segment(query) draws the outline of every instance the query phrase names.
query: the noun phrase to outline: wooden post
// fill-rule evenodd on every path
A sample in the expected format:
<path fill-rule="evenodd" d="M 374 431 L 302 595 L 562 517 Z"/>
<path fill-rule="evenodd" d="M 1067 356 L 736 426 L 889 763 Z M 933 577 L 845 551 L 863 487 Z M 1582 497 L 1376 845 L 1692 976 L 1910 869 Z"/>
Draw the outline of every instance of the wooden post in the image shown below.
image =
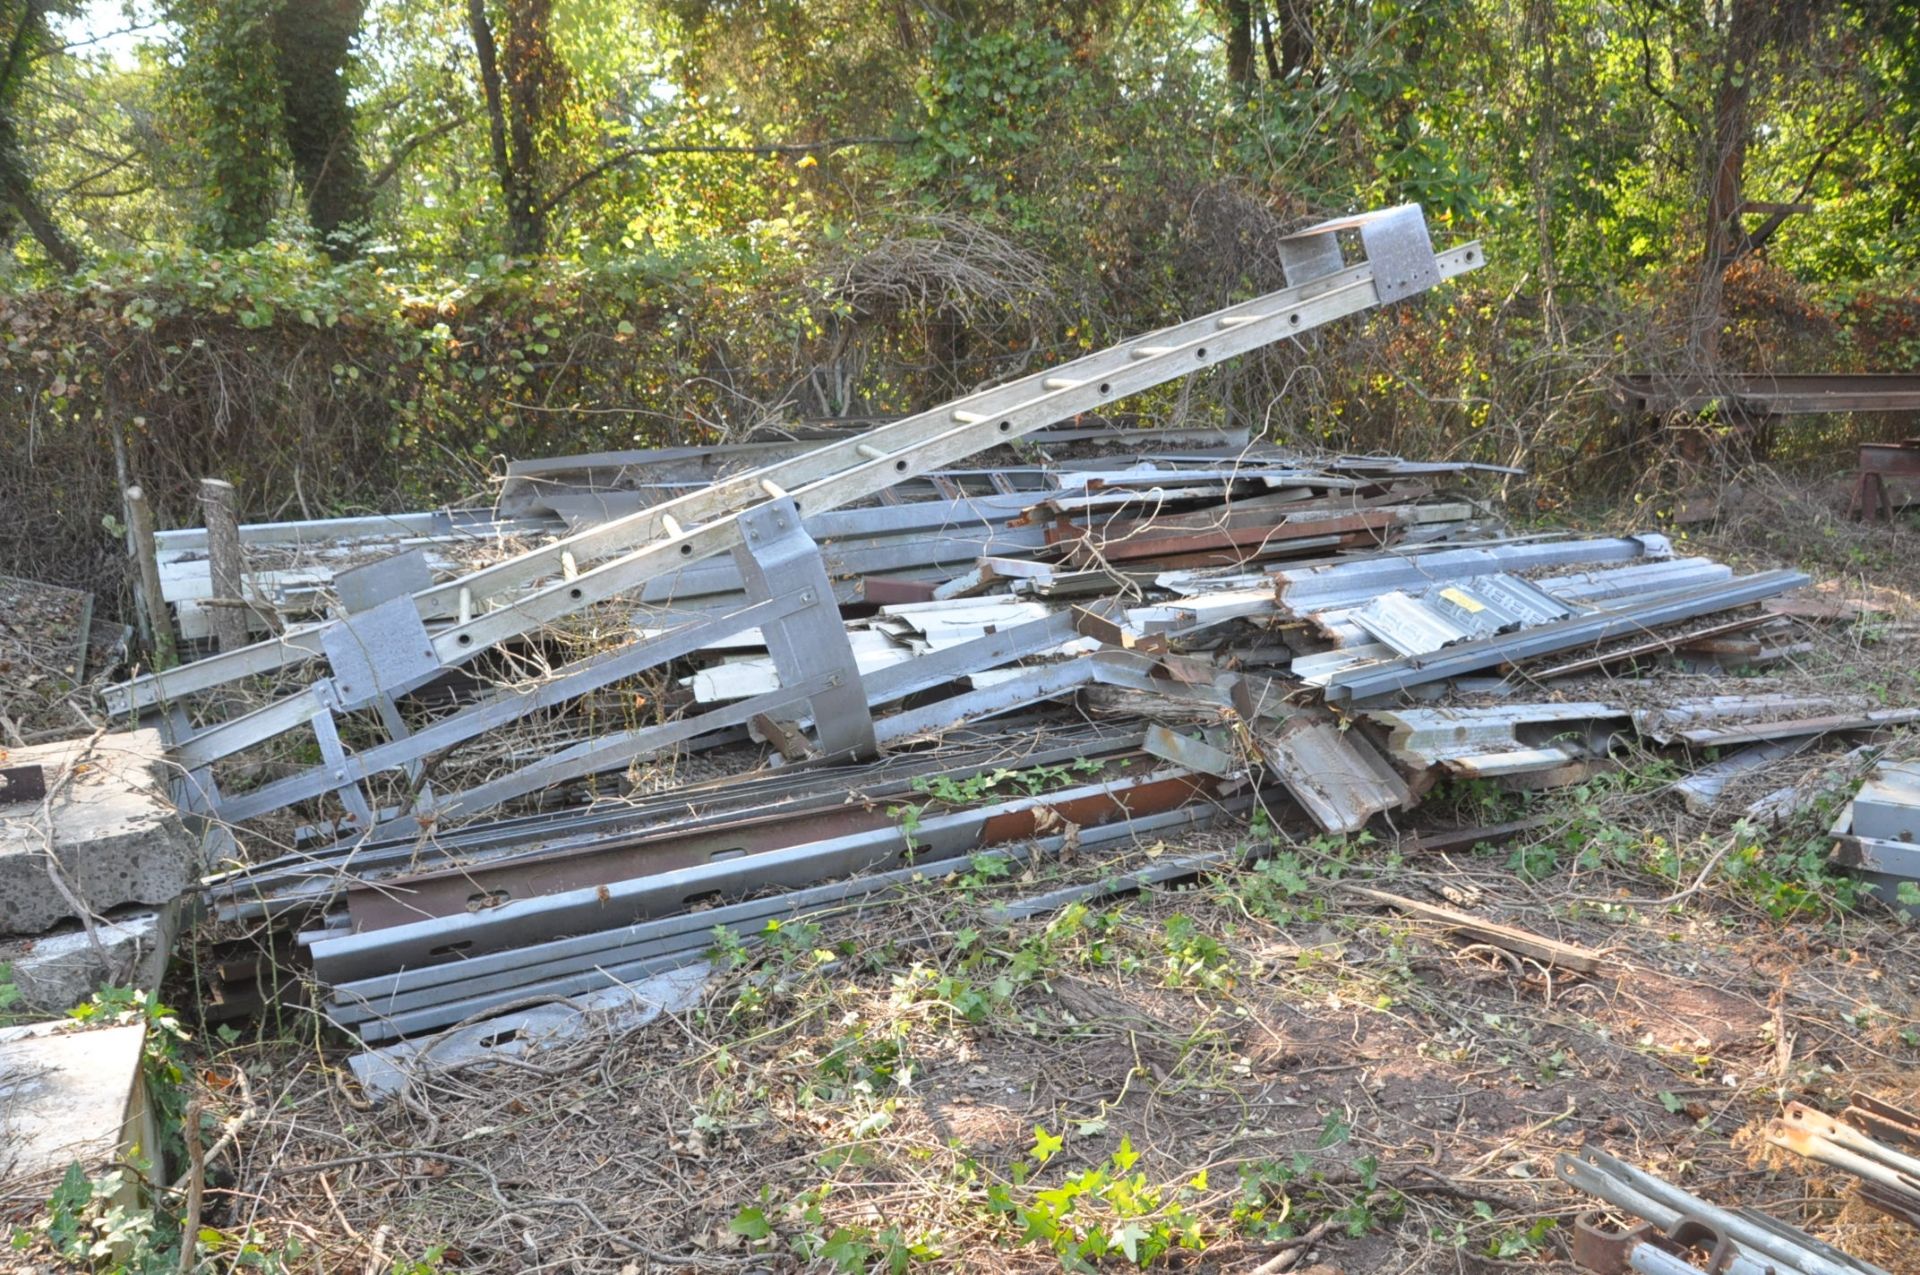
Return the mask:
<path fill-rule="evenodd" d="M 125 489 L 132 549 L 138 572 L 138 594 L 139 610 L 144 618 L 147 636 L 153 650 L 157 669 L 171 668 L 178 663 L 178 651 L 175 633 L 161 588 L 158 566 L 153 514 L 140 486 L 132 485 Z"/>
<path fill-rule="evenodd" d="M 242 553 L 237 522 L 235 490 L 231 484 L 217 479 L 202 479 L 200 486 L 200 498 L 206 530 L 213 595 L 209 607 L 212 630 L 221 652 L 237 650 L 249 644 L 248 608 L 245 604 L 245 588 Z"/>

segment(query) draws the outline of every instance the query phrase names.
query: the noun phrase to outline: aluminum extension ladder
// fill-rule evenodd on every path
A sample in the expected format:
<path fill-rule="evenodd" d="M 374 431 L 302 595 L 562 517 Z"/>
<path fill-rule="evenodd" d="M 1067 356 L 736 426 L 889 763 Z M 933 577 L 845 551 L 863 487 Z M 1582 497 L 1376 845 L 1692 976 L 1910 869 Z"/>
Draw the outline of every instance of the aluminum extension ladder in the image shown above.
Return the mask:
<path fill-rule="evenodd" d="M 653 749 L 764 718 L 791 720 L 803 704 L 825 753 L 859 754 L 874 746 L 868 706 L 822 564 L 800 520 L 876 495 L 896 483 L 1238 355 L 1430 288 L 1484 264 L 1477 241 L 1436 255 L 1419 205 L 1411 204 L 1314 225 L 1281 243 L 1287 287 L 719 482 L 440 584 L 361 603 L 365 609 L 110 688 L 107 701 L 117 714 L 158 716 L 169 735 L 172 759 L 190 773 L 194 807 L 230 824 L 332 792 L 348 810 L 347 830 L 472 813 L 563 779 L 609 769 Z M 779 691 L 662 726 L 632 731 L 594 753 L 592 740 L 468 793 L 438 800 L 418 784 L 410 811 L 376 810 L 360 786 L 375 774 L 396 769 L 416 774 L 429 755 L 687 653 L 728 634 L 757 627 L 766 635 L 782 685 Z M 749 586 L 748 606 L 569 664 L 535 689 L 498 691 L 410 733 L 394 704 L 397 697 L 501 644 L 723 552 L 733 553 Z M 223 799 L 211 774 L 214 763 L 305 725 L 313 730 L 323 764 L 256 790 Z M 195 732 L 177 703 L 191 696 L 323 658 L 331 674 L 262 707 Z M 341 742 L 339 714 L 374 710 L 389 740 L 353 754 Z M 1350 230 L 1359 241 L 1360 260 L 1347 265 L 1339 236 Z"/>

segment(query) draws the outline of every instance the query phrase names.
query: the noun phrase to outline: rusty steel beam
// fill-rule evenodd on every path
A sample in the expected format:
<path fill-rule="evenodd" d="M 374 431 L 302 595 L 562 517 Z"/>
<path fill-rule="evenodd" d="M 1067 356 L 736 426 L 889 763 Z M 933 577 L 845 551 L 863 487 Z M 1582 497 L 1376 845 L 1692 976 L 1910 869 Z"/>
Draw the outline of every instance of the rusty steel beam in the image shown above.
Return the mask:
<path fill-rule="evenodd" d="M 1708 378 L 1669 378 L 1650 375 L 1629 375 L 1616 378 L 1613 395 L 1617 407 L 1629 413 L 1661 415 L 1676 412 L 1697 412 L 1719 404 L 1755 416 L 1858 412 L 1920 412 L 1920 374 L 1807 374 L 1721 373 Z"/>
<path fill-rule="evenodd" d="M 905 780 L 870 792 L 850 791 L 830 808 L 803 811 L 779 810 L 635 831 L 629 835 L 533 857 L 451 867 L 404 877 L 356 883 L 345 892 L 355 930 L 366 931 L 497 907 L 511 902 L 696 866 L 899 825 L 902 806 L 921 800 Z M 1084 783 L 1148 759 L 1136 749 L 1099 758 L 1100 770 L 1082 775 Z M 1016 818 L 1012 823 L 988 821 L 979 845 L 1024 837 Z M 1080 818 L 1064 808 L 1060 816 L 1081 825 L 1106 821 L 1102 817 Z M 1102 814 L 1098 802 L 1069 803 L 1090 816 Z M 1150 798 L 1121 793 L 1122 804 Z M 1164 795 L 1155 789 L 1151 801 Z"/>

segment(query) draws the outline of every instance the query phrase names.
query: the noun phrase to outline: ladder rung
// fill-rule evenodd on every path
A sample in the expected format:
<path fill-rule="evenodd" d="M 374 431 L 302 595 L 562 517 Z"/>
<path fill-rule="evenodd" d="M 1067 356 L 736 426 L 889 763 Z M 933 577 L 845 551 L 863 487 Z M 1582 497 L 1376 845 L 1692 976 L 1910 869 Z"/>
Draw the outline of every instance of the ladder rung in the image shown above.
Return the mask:
<path fill-rule="evenodd" d="M 671 514 L 661 514 L 661 522 L 669 537 L 673 539 L 679 539 L 685 534 L 680 523 Z"/>
<path fill-rule="evenodd" d="M 856 453 L 870 460 L 882 460 L 887 458 L 888 453 L 878 447 L 868 443 L 861 443 L 856 445 Z"/>
<path fill-rule="evenodd" d="M 1172 352 L 1175 347 L 1155 346 L 1142 346 L 1131 351 L 1130 356 L 1135 360 L 1156 357 Z"/>
<path fill-rule="evenodd" d="M 986 419 L 984 415 L 964 410 L 955 410 L 952 415 L 955 420 L 964 424 L 978 423 Z"/>
<path fill-rule="evenodd" d="M 1241 326 L 1255 322 L 1265 316 L 1255 315 L 1230 315 L 1219 318 L 1217 322 L 1220 328 L 1231 328 Z"/>
<path fill-rule="evenodd" d="M 1073 388 L 1084 383 L 1083 381 L 1059 377 L 1053 377 L 1044 379 L 1043 386 L 1049 390 L 1061 390 Z"/>
<path fill-rule="evenodd" d="M 561 555 L 561 563 L 563 578 L 568 581 L 576 579 L 579 573 L 576 559 L 572 551 L 563 551 Z"/>
<path fill-rule="evenodd" d="M 464 586 L 459 590 L 458 601 L 458 623 L 463 625 L 471 621 L 473 617 L 473 595 L 470 587 Z"/>
<path fill-rule="evenodd" d="M 777 500 L 787 496 L 787 491 L 770 479 L 762 479 L 759 484 L 763 492 L 771 499 Z"/>

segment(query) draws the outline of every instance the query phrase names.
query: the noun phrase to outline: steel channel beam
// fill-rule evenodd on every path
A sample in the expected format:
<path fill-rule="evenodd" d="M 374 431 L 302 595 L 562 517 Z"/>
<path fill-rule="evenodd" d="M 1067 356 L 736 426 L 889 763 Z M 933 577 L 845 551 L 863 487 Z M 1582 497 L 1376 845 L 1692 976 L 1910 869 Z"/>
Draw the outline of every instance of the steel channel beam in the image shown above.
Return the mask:
<path fill-rule="evenodd" d="M 436 635 L 434 645 L 444 663 L 457 664 L 504 639 L 624 593 L 680 566 L 729 550 L 742 540 L 733 517 L 767 498 L 769 488 L 791 495 L 808 516 L 843 506 L 913 476 L 1220 361 L 1368 309 L 1378 303 L 1386 285 L 1363 263 L 1121 344 L 806 453 L 581 533 L 415 595 L 423 620 L 458 615 L 463 594 L 476 607 L 498 600 L 507 604 Z M 134 712 L 194 684 L 204 689 L 238 676 L 280 668 L 304 656 L 277 643 L 237 651 L 234 658 L 185 666 L 205 670 L 186 680 L 164 671 L 123 685 L 114 698 Z M 1484 264 L 1477 241 L 1437 257 L 1438 280 L 1454 277 Z M 559 573 L 563 557 L 601 564 L 567 580 L 506 600 L 509 591 Z M 672 536 L 668 518 L 682 531 Z"/>
<path fill-rule="evenodd" d="M 930 865 L 949 862 L 985 847 L 1032 839 L 1047 827 L 1062 826 L 1036 817 L 1033 806 L 1008 814 L 1005 803 L 951 816 L 949 832 L 927 839 L 915 829 L 913 853 L 906 855 L 906 833 L 895 825 L 888 828 L 901 852 L 893 857 L 934 872 Z M 1083 814 L 1089 808 L 1106 817 L 1083 822 L 1066 813 L 1059 817 L 1087 831 L 1166 814 L 1189 806 L 1201 790 L 1195 775 L 1163 772 L 1117 792 L 1074 803 Z M 411 985 L 433 986 L 469 982 L 484 964 L 496 977 L 528 982 L 554 972 L 573 972 L 587 967 L 591 957 L 570 956 L 565 969 L 536 969 L 523 947 L 508 949 L 518 959 L 502 964 L 498 952 L 401 972 Z M 862 850 L 885 842 L 870 829 L 784 848 L 804 850 L 817 858 L 848 850 Z M 390 989 L 380 1003 L 383 1012 L 411 1008 L 445 998 L 439 993 L 421 994 Z M 711 909 L 689 914 L 697 921 L 712 917 Z M 710 932 L 711 920 L 695 934 Z M 632 880 L 641 884 L 658 873 Z M 815 876 L 802 886 L 823 879 Z"/>
<path fill-rule="evenodd" d="M 916 708 L 898 711 L 876 722 L 877 738 L 883 743 L 893 743 L 925 734 L 938 734 L 966 722 L 987 718 L 1065 694 L 1094 682 L 1096 671 L 1091 658 L 1081 657 L 1059 664 L 1037 666 L 1014 679 L 994 684 Z"/>
<path fill-rule="evenodd" d="M 1192 553 L 1242 551 L 1237 556 L 1243 559 L 1256 557 L 1270 548 L 1273 553 L 1299 552 L 1298 539 L 1363 532 L 1386 531 L 1400 525 L 1402 520 L 1388 511 L 1364 511 L 1353 515 L 1298 522 L 1286 519 L 1263 525 L 1172 535 L 1158 534 L 1150 524 L 1140 530 L 1107 538 L 1097 533 L 1066 539 L 1068 560 L 1084 564 L 1103 561 L 1119 562 Z"/>
<path fill-rule="evenodd" d="M 718 726 L 743 724 L 760 712 L 776 712 L 804 699 L 810 704 L 826 685 L 824 676 L 764 695 L 713 709 L 680 722 L 602 736 L 476 788 L 444 798 L 434 807 L 437 818 L 473 813 L 554 784 L 621 767 L 640 756 Z M 1050 621 L 1036 621 L 885 670 L 862 682 L 867 703 L 877 704 L 950 679 L 962 672 L 985 668 L 998 652 L 1014 652 L 1005 658 L 1059 644 L 1050 640 L 1058 630 Z M 884 742 L 901 738 L 894 726 L 898 713 L 875 724 L 876 740 Z M 987 715 L 972 700 L 958 709 L 968 716 Z M 418 827 L 411 816 L 388 826 L 398 830 Z M 991 711 L 1005 711 L 1035 700 L 1013 700 Z M 975 694 L 991 699 L 996 687 Z M 934 705 L 913 712 L 920 715 L 940 706 Z M 1054 677 L 1050 667 L 1039 672 L 1046 677 Z M 963 696 L 939 704 L 956 704 Z M 1061 693 L 1057 689 L 1039 699 Z"/>
<path fill-rule="evenodd" d="M 1649 602 L 1595 615 L 1585 615 L 1488 639 L 1458 644 L 1433 653 L 1369 665 L 1335 675 L 1324 689 L 1329 701 L 1363 700 L 1588 643 L 1597 643 L 1754 602 L 1806 584 L 1810 578 L 1798 571 L 1774 571 L 1753 575 L 1684 595 L 1665 596 Z"/>
<path fill-rule="evenodd" d="M 634 758 L 724 727 L 744 725 L 761 712 L 789 717 L 795 704 L 810 703 L 829 688 L 829 675 L 821 675 L 753 698 L 719 706 L 699 715 L 602 738 L 590 739 L 495 780 L 440 798 L 430 810 L 436 821 L 477 813 L 499 803 L 618 766 Z M 382 826 L 396 836 L 419 828 L 418 816 L 409 816 Z"/>
<path fill-rule="evenodd" d="M 905 798 L 913 781 L 903 780 L 883 788 L 827 794 L 817 806 L 733 812 L 568 847 L 549 847 L 534 855 L 517 855 L 487 863 L 471 863 L 379 881 L 363 881 L 347 889 L 347 903 L 357 933 L 462 912 L 477 906 L 491 906 L 679 869 L 894 826 L 898 819 L 880 804 L 890 797 Z M 1101 758 L 1100 772 L 1147 759 L 1136 751 Z"/>
<path fill-rule="evenodd" d="M 896 869 L 695 913 L 683 913 L 614 930 L 543 943 L 469 961 L 336 986 L 329 1015 L 339 1014 L 365 1041 L 381 1040 L 443 1027 L 530 995 L 574 995 L 638 978 L 697 958 L 711 947 L 714 927 L 748 927 L 763 933 L 766 921 L 792 921 L 946 872 L 963 860 L 959 857 Z M 1204 826 L 1216 818 L 1250 809 L 1253 799 L 1244 796 L 1218 804 L 1201 803 L 1077 833 L 1076 845 L 1085 850 L 1144 836 Z M 418 988 L 431 989 L 434 998 L 402 1016 L 389 1012 L 388 1001 Z M 1069 840 L 1063 833 L 1030 842 L 1039 853 L 1057 854 Z M 434 984 L 421 981 L 429 975 L 457 975 Z M 741 934 L 744 944 L 760 941 L 757 931 Z M 524 982 L 522 974 L 531 972 L 536 981 Z"/>
<path fill-rule="evenodd" d="M 982 554 L 1011 554 L 1043 548 L 1043 534 L 1039 528 L 1005 529 L 1003 524 L 969 535 L 912 533 L 862 539 L 858 544 L 845 541 L 820 541 L 820 554 L 829 575 L 837 580 L 918 567 L 949 567 L 960 564 L 970 565 Z M 640 603 L 651 605 L 739 593 L 745 588 L 736 565 L 723 559 L 709 561 L 651 581 L 640 591 Z"/>
<path fill-rule="evenodd" d="M 854 803 L 865 806 L 905 796 L 923 778 L 936 775 L 972 775 L 999 765 L 1050 766 L 1086 757 L 1115 758 L 1137 754 L 1143 736 L 1137 730 L 1073 732 L 1068 741 L 1037 749 L 994 746 L 957 752 L 903 754 L 859 767 L 801 766 L 793 773 L 732 782 L 741 790 L 715 793 L 727 801 L 721 808 L 701 810 L 699 790 L 679 790 L 667 797 L 630 807 L 619 805 L 497 821 L 443 833 L 424 846 L 412 839 L 356 845 L 337 867 L 307 858 L 275 876 L 298 885 L 323 870 L 325 882 L 335 884 L 349 867 L 359 872 L 406 868 L 424 854 L 465 862 L 466 867 L 429 869 L 427 876 L 455 876 L 471 870 L 476 880 L 495 868 L 537 867 L 559 856 L 588 857 L 650 840 L 738 826 L 757 818 L 801 820 Z M 232 896 L 237 883 L 227 883 L 215 896 Z M 383 884 L 367 877 L 363 883 L 370 888 Z M 396 886 L 419 880 L 411 875 Z"/>
<path fill-rule="evenodd" d="M 600 847 L 725 824 L 753 811 L 770 811 L 790 818 L 845 804 L 851 795 L 862 802 L 883 801 L 907 794 L 916 778 L 939 774 L 965 775 L 1012 761 L 1030 767 L 1139 748 L 1140 732 L 1102 729 L 1070 733 L 1066 743 L 1010 755 L 1004 745 L 935 754 L 902 754 L 858 766 L 801 765 L 764 777 L 730 780 L 723 791 L 706 784 L 631 805 L 625 802 L 506 818 L 438 833 L 426 844 L 413 837 L 342 843 L 335 852 L 289 856 L 231 876 L 205 888 L 222 921 L 240 921 L 290 909 L 322 906 L 357 879 L 373 882 L 380 871 L 400 872 L 427 860 L 462 860 L 484 866 L 554 855 L 591 853 Z M 687 818 L 688 810 L 700 811 L 703 797 L 713 797 L 719 806 Z"/>
<path fill-rule="evenodd" d="M 826 877 L 864 871 L 889 863 L 909 851 L 905 831 L 896 826 L 815 846 L 796 847 L 513 904 L 483 912 L 434 919 L 318 943 L 312 948 L 316 973 L 332 983 L 396 968 L 429 965 L 545 939 L 560 933 L 608 928 L 685 907 L 690 902 L 746 890 L 809 885 Z M 1190 789 L 1213 784 L 1211 778 L 1178 771 L 1083 786 L 923 820 L 913 833 L 914 840 L 934 849 L 970 849 L 989 816 L 1023 814 L 1036 821 L 1041 811 L 1126 814 L 1133 790 L 1149 782 L 1181 781 Z M 1085 816 L 1074 821 L 1089 825 L 1105 821 Z"/>
<path fill-rule="evenodd" d="M 1920 721 L 1920 708 L 1875 710 L 1861 713 L 1738 724 L 1732 726 L 1691 728 L 1672 733 L 1692 748 L 1725 747 L 1743 743 L 1856 731 L 1873 731 Z"/>
<path fill-rule="evenodd" d="M 684 625 L 653 638 L 638 640 L 565 666 L 529 691 L 507 689 L 399 739 L 342 757 L 337 765 L 323 765 L 248 792 L 224 798 L 219 814 L 230 822 L 240 822 L 339 787 L 342 782 L 359 782 L 384 770 L 401 769 L 425 757 L 531 714 L 566 702 L 671 659 L 682 657 L 723 636 L 778 622 L 781 618 L 814 605 L 816 594 L 804 589 L 751 604 L 730 614 Z M 191 748 L 206 736 L 185 745 L 196 766 L 215 759 Z M 231 747 L 213 756 L 229 755 Z"/>
<path fill-rule="evenodd" d="M 723 821 L 711 826 L 662 831 L 611 846 L 595 845 L 573 853 L 559 852 L 486 864 L 460 866 L 394 879 L 362 882 L 348 889 L 346 899 L 354 931 L 360 933 L 588 888 L 611 881 L 626 880 L 895 826 L 895 818 L 874 805 L 848 805 L 844 800 L 828 808 L 801 813 L 788 811 Z"/>

